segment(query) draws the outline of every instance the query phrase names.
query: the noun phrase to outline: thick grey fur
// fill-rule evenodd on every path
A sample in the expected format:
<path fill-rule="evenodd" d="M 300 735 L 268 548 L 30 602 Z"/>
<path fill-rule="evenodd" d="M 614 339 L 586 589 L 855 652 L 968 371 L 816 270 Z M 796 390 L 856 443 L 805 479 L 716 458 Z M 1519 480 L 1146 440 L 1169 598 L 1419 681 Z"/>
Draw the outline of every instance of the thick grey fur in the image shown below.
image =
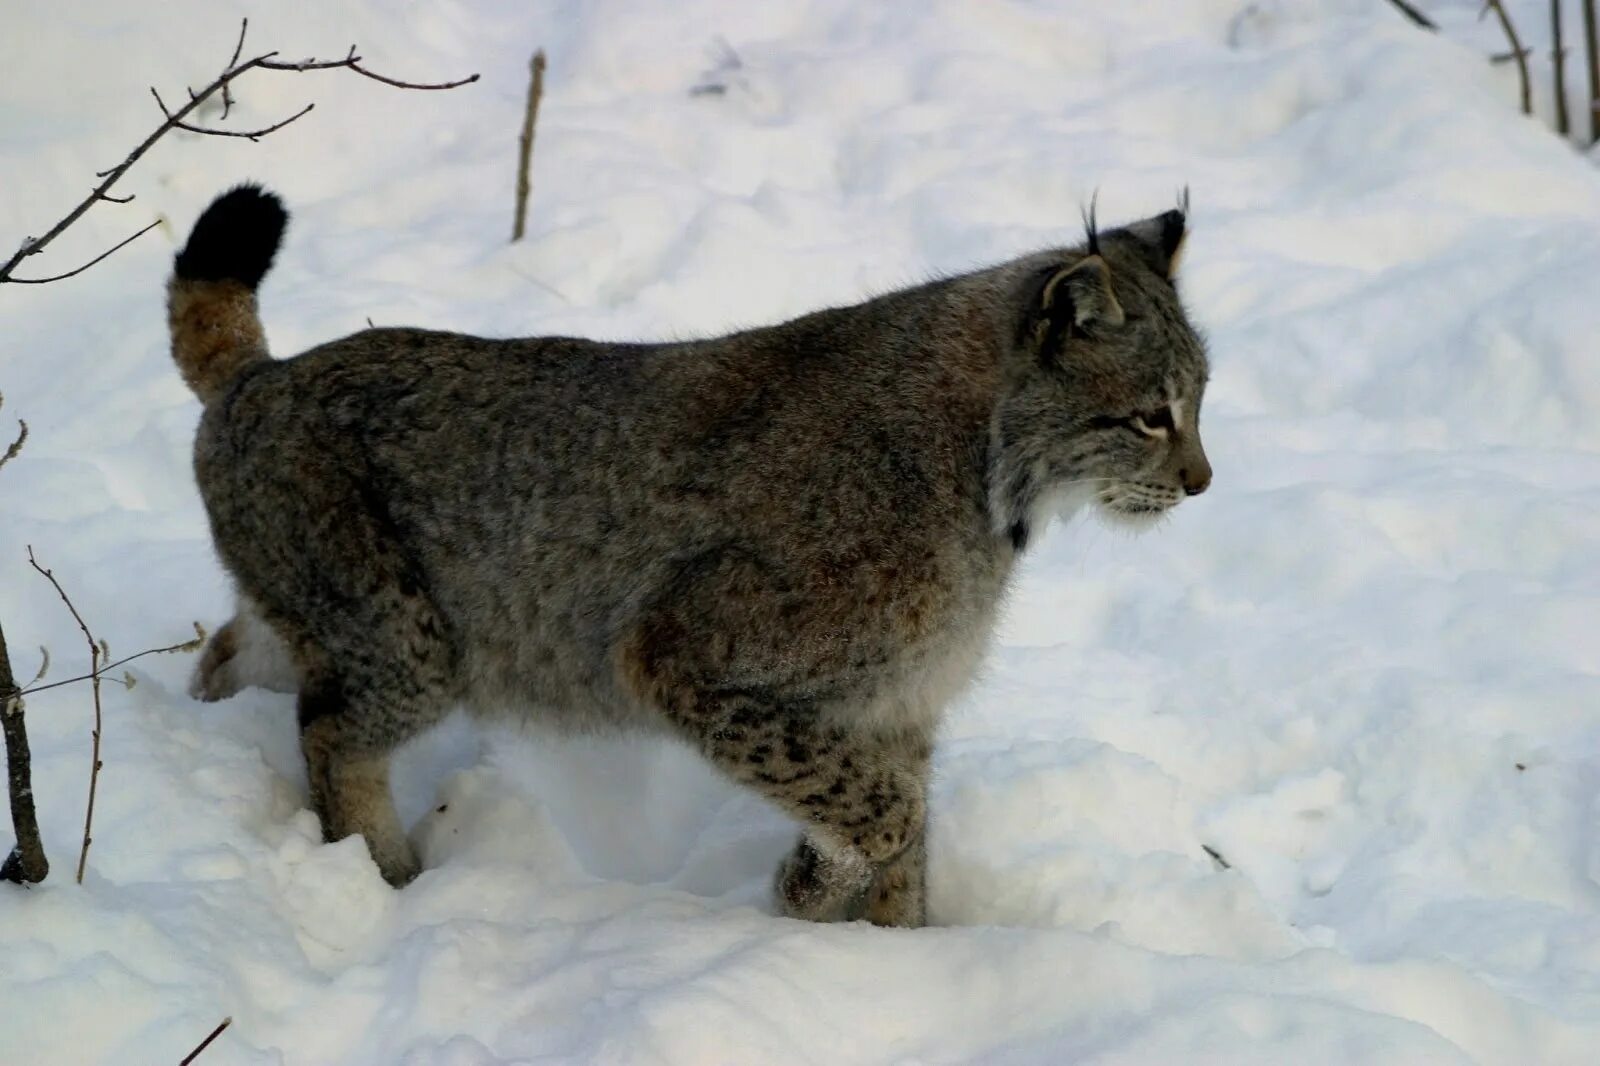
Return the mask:
<path fill-rule="evenodd" d="M 399 886 L 419 870 L 387 791 L 388 755 L 460 704 L 581 730 L 652 729 L 683 738 L 733 780 L 762 792 L 804 825 L 802 840 L 777 873 L 777 904 L 787 916 L 916 926 L 925 922 L 924 847 L 929 761 L 942 713 L 980 666 L 1019 553 L 1053 512 L 1091 500 L 1110 518 L 1144 525 L 1211 480 L 1197 429 L 1208 361 L 1170 278 L 1185 218 L 1173 212 L 1095 236 L 1094 247 L 1059 248 L 766 328 L 691 343 L 619 344 L 567 338 L 493 339 L 411 329 L 371 329 L 279 361 L 246 351 L 236 371 L 214 337 L 191 345 L 174 311 L 175 356 L 209 401 L 195 443 L 195 468 L 219 553 L 242 598 L 233 639 L 263 618 L 280 642 L 262 681 L 294 674 L 313 805 L 330 840 L 361 832 L 385 877 Z M 255 315 L 253 297 L 234 286 L 198 292 L 180 276 L 171 289 L 191 321 Z M 209 649 L 195 691 L 216 699 L 253 680 L 231 646 Z"/>

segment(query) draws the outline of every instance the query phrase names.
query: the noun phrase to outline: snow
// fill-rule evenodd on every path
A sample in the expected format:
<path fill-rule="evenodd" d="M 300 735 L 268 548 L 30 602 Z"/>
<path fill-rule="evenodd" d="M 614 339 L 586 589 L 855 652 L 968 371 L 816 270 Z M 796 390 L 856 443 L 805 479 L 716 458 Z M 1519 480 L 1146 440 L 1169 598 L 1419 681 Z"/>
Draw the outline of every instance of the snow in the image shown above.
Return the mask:
<path fill-rule="evenodd" d="M 14 11 L 0 47 L 0 241 L 37 235 L 155 123 L 152 81 L 169 101 L 215 73 L 247 12 L 253 47 L 329 56 L 357 42 L 372 68 L 421 81 L 484 73 L 477 86 L 408 94 L 344 73 L 246 75 L 230 127 L 264 126 L 316 100 L 316 111 L 260 143 L 172 136 L 124 179 L 132 206 L 102 205 L 27 267 L 30 275 L 69 269 L 158 215 L 166 224 L 79 278 L 0 291 L 0 389 L 33 436 L 0 477 L 0 613 L 19 675 L 48 644 L 54 680 L 82 671 L 82 637 L 24 553 L 31 543 L 116 656 L 180 639 L 230 611 L 188 466 L 197 407 L 167 358 L 161 292 L 173 247 L 215 191 L 248 176 L 282 191 L 296 217 L 261 302 L 273 345 L 284 354 L 376 321 L 508 334 L 681 337 L 763 322 L 1074 238 L 1091 193 L 1107 222 L 1165 209 L 1187 183 L 1196 209 L 1181 285 L 1213 351 L 1204 427 L 1217 481 L 1157 531 L 1132 539 L 1086 520 L 1049 532 L 1031 552 L 983 680 L 952 712 L 935 768 L 929 930 L 821 927 L 774 918 L 766 885 L 794 830 L 774 811 L 661 742 L 573 740 L 484 732 L 457 719 L 401 755 L 396 786 L 428 871 L 398 894 L 384 885 L 358 839 L 324 846 L 305 802 L 290 698 L 257 689 L 209 706 L 183 695 L 192 655 L 140 659 L 133 689 L 107 684 L 104 768 L 85 884 L 72 883 L 89 765 L 89 697 L 79 684 L 28 698 L 36 793 L 53 873 L 42 886 L 0 893 L 0 1062 L 176 1062 L 225 1015 L 234 1020 L 202 1063 L 1132 1063 L 1592 1063 L 1600 1036 L 1600 358 L 1600 183 L 1591 164 L 1517 109 L 1515 70 L 1483 59 L 1504 46 L 1473 0 L 1427 3 L 1445 32 L 1419 32 L 1379 0 L 741 4 L 714 0 L 244 6 L 181 0 L 146 9 L 97 0 Z M 516 136 L 533 48 L 549 53 L 527 240 L 508 246 Z M 1530 44 L 1544 47 L 1543 3 L 1508 4 Z"/>

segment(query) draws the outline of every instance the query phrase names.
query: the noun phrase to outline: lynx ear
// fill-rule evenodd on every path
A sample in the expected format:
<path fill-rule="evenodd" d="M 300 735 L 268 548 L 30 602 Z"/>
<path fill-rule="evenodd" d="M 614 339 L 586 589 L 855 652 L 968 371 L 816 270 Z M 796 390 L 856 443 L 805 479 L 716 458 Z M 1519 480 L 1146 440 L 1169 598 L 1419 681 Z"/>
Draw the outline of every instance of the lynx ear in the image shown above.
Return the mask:
<path fill-rule="evenodd" d="M 1126 316 L 1111 287 L 1110 268 L 1100 255 L 1089 255 L 1072 266 L 1052 274 L 1041 288 L 1039 311 L 1045 320 L 1053 325 L 1065 325 L 1078 330 L 1091 329 L 1097 326 L 1117 327 L 1123 324 Z"/>
<path fill-rule="evenodd" d="M 1126 226 L 1115 234 L 1126 236 L 1155 271 L 1169 279 L 1174 275 L 1186 234 L 1186 211 L 1177 209 Z M 1105 236 L 1111 238 L 1113 233 Z"/>

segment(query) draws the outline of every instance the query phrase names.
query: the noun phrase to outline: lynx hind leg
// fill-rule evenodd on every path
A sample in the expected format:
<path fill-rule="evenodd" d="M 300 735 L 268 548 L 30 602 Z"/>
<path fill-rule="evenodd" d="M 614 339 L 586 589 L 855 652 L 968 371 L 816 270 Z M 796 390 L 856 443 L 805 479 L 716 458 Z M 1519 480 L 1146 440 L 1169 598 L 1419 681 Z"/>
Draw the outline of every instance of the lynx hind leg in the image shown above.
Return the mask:
<path fill-rule="evenodd" d="M 209 636 L 190 679 L 188 690 L 191 697 L 200 701 L 213 702 L 231 697 L 244 686 L 237 678 L 233 663 L 239 652 L 239 624 L 236 616 L 220 627 Z"/>
<path fill-rule="evenodd" d="M 420 873 L 420 866 L 395 809 L 389 783 L 389 762 L 392 751 L 431 717 L 405 705 L 349 698 L 338 684 L 317 682 L 300 695 L 301 746 L 306 762 L 310 805 L 319 818 L 325 839 L 331 843 L 356 834 L 362 835 L 383 878 L 395 887 L 402 887 Z"/>
<path fill-rule="evenodd" d="M 191 698 L 211 702 L 230 697 L 245 687 L 257 686 L 280 692 L 295 692 L 298 686 L 298 673 L 287 644 L 261 616 L 259 610 L 247 598 L 239 597 L 235 616 L 213 633 L 206 643 L 189 683 Z"/>
<path fill-rule="evenodd" d="M 361 834 L 385 879 L 398 887 L 416 876 L 418 863 L 395 810 L 389 788 L 389 759 L 394 750 L 442 719 L 459 695 L 456 651 L 446 621 L 428 591 L 420 571 L 391 533 L 392 525 L 354 504 L 359 492 L 340 493 L 341 481 L 302 482 L 301 497 L 316 516 L 304 542 L 315 546 L 315 551 L 256 552 L 236 560 L 249 568 L 253 596 L 290 647 L 300 682 L 298 716 L 311 802 L 328 842 Z"/>
<path fill-rule="evenodd" d="M 301 744 L 306 763 L 311 804 L 330 843 L 360 833 L 384 878 L 397 888 L 415 877 L 420 868 L 394 807 L 389 784 L 389 758 L 396 749 L 445 717 L 455 697 L 452 668 L 454 654 L 433 604 L 413 585 L 384 585 L 369 601 L 351 601 L 350 612 L 367 616 L 358 621 L 331 613 L 318 617 L 318 636 L 297 652 L 305 682 L 298 703 Z"/>

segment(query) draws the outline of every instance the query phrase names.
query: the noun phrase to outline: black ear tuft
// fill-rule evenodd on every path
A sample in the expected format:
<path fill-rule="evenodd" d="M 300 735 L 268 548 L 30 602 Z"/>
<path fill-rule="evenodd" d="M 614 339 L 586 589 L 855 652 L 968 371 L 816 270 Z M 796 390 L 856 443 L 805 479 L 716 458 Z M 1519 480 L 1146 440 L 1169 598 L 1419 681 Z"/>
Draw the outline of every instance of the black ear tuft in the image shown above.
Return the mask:
<path fill-rule="evenodd" d="M 1174 259 L 1186 233 L 1186 214 L 1180 210 L 1171 210 L 1159 216 L 1161 224 L 1160 244 L 1162 252 L 1169 262 Z"/>
<path fill-rule="evenodd" d="M 1129 225 L 1106 234 L 1107 241 L 1130 242 L 1151 268 L 1164 277 L 1170 279 L 1187 232 L 1186 213 L 1180 208 L 1187 205 L 1187 192 L 1180 201 L 1180 207 Z"/>
<path fill-rule="evenodd" d="M 1099 237 L 1096 214 L 1098 192 L 1097 188 L 1092 195 L 1088 206 L 1082 210 L 1083 219 L 1086 233 L 1086 249 L 1089 255 L 1099 255 L 1101 252 L 1099 244 Z"/>

